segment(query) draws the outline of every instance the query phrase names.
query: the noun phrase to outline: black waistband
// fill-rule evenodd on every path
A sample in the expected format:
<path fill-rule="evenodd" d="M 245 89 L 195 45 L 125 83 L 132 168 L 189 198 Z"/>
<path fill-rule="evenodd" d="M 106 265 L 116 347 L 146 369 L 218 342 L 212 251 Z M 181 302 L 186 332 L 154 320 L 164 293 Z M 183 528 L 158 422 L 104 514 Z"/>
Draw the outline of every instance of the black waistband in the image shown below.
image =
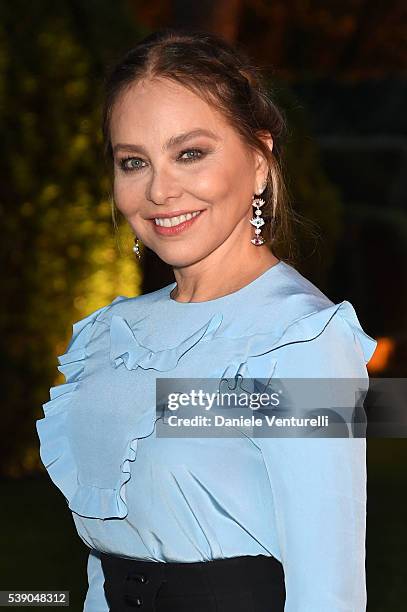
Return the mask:
<path fill-rule="evenodd" d="M 111 611 L 127 609 L 120 606 L 120 602 L 126 602 L 133 607 L 138 607 L 137 601 L 153 600 L 159 590 L 162 597 L 175 597 L 218 592 L 234 589 L 239 585 L 246 585 L 257 592 L 261 590 L 277 594 L 283 603 L 285 598 L 284 575 L 282 564 L 272 556 L 261 555 L 253 556 L 248 555 L 195 562 L 160 562 L 129 559 L 101 553 L 101 561 L 105 579 L 105 592 Z"/>

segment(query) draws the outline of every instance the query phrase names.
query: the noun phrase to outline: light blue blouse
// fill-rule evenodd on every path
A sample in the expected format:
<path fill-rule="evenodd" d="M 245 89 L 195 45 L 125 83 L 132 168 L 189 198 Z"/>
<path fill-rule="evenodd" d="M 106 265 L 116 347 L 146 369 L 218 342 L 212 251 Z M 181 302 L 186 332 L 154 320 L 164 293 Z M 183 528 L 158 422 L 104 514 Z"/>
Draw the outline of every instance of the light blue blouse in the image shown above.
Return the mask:
<path fill-rule="evenodd" d="M 365 556 L 366 482 L 366 439 L 362 438 L 209 437 L 156 438 L 155 378 L 231 378 L 239 374 L 246 377 L 311 378 L 368 378 L 366 366 L 378 343 L 362 330 L 353 306 L 347 300 L 335 304 L 293 267 L 282 260 L 240 290 L 207 302 L 180 303 L 169 296 L 176 283 L 137 298 L 120 296 L 74 324 L 72 338 L 65 353 L 57 358 L 66 383 L 50 388 L 50 400 L 43 405 L 44 417 L 37 421 L 41 458 L 53 481 L 64 494 L 80 537 L 89 548 L 88 573 L 89 586 L 84 606 L 85 612 L 105 612 L 109 609 L 104 594 L 99 551 L 136 559 L 170 562 L 192 562 L 243 555 L 272 555 L 283 564 L 286 588 L 285 612 L 363 612 L 366 608 Z"/>

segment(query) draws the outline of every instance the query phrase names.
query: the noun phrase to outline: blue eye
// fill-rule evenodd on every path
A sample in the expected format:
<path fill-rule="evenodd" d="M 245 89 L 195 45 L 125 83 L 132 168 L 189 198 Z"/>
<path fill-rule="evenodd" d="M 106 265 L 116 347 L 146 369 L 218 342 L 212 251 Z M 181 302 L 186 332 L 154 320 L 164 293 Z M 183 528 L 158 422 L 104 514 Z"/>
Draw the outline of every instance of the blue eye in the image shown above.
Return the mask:
<path fill-rule="evenodd" d="M 147 166 L 146 162 L 140 158 L 129 156 L 120 160 L 119 160 L 118 164 L 123 172 L 132 172 L 141 170 Z M 195 162 L 202 158 L 205 154 L 204 150 L 198 149 L 189 149 L 181 152 L 177 159 L 178 160 L 184 163 Z"/>
<path fill-rule="evenodd" d="M 181 152 L 179 159 L 180 159 L 185 162 L 196 161 L 202 157 L 203 155 L 203 151 L 199 149 L 191 149 Z"/>
<path fill-rule="evenodd" d="M 133 157 L 126 157 L 128 158 L 124 158 L 119 161 L 119 165 L 122 170 L 126 172 L 136 171 L 141 170 L 144 166 L 145 168 L 145 162 L 139 158 Z"/>

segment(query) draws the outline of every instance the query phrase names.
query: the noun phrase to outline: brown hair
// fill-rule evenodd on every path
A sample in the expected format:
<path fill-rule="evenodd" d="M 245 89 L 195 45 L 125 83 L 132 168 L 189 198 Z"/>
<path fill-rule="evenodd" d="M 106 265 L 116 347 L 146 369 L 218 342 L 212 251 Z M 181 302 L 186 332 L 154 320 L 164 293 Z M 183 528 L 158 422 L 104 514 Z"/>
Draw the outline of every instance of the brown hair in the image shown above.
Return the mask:
<path fill-rule="evenodd" d="M 285 118 L 264 85 L 259 71 L 250 62 L 243 51 L 234 48 L 221 38 L 211 33 L 165 29 L 149 35 L 123 56 L 112 68 L 106 79 L 102 126 L 105 156 L 110 163 L 113 157 L 110 135 L 110 119 L 114 105 L 119 95 L 141 78 L 163 77 L 179 83 L 191 90 L 221 112 L 248 145 L 260 151 L 268 162 L 269 170 L 266 188 L 262 195 L 266 202 L 262 209 L 262 215 L 266 223 L 262 232 L 263 239 L 275 249 L 279 244 L 287 254 L 286 260 L 293 261 L 291 257 L 293 242 L 291 223 L 295 215 L 290 207 L 282 166 L 282 154 L 286 128 Z M 273 139 L 272 152 L 261 137 L 269 133 Z M 269 223 L 274 215 L 273 232 Z"/>

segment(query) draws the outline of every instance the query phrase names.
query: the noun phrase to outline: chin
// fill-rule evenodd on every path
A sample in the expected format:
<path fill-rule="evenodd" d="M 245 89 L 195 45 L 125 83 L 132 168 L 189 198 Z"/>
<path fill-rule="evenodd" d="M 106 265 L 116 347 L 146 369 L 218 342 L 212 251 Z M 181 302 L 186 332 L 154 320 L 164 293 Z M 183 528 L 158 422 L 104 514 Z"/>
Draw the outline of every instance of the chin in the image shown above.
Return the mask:
<path fill-rule="evenodd" d="M 193 252 L 189 251 L 187 253 L 183 253 L 184 249 L 180 249 L 180 253 L 175 253 L 173 249 L 161 249 L 156 251 L 155 250 L 156 255 L 165 263 L 170 266 L 179 268 L 186 267 L 192 265 L 197 262 L 209 255 L 210 252 L 206 249 L 202 253 L 194 249 Z"/>

